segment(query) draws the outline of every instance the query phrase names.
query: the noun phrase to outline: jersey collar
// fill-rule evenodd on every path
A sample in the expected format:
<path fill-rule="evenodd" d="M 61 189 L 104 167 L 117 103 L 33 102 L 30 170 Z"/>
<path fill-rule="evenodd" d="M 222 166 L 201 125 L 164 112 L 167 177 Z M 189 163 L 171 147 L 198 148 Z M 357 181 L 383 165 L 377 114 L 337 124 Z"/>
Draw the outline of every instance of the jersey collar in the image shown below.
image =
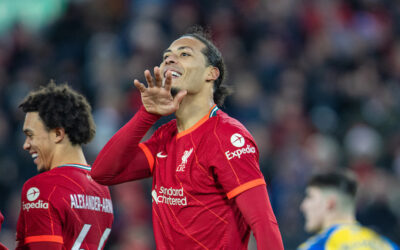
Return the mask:
<path fill-rule="evenodd" d="M 192 132 L 208 120 L 208 119 L 217 115 L 218 107 L 216 104 L 214 104 L 206 115 L 198 121 L 198 122 L 188 129 L 183 131 L 179 133 L 178 133 L 176 138 L 178 139 Z"/>
<path fill-rule="evenodd" d="M 89 165 L 76 164 L 70 163 L 72 164 L 66 164 L 58 166 L 59 167 L 73 167 L 86 170 L 89 171 L 91 171 L 91 166 Z"/>

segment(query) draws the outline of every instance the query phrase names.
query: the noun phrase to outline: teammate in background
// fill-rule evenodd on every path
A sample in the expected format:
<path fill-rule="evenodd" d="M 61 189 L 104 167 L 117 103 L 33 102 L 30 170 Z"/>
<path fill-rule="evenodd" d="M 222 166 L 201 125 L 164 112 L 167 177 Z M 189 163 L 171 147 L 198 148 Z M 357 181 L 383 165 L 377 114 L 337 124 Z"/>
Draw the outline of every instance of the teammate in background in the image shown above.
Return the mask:
<path fill-rule="evenodd" d="M 1 230 L 1 226 L 4 220 L 4 217 L 0 211 L 0 232 Z M 0 244 L 0 250 L 8 250 L 7 246 L 6 248 L 1 242 Z"/>
<path fill-rule="evenodd" d="M 154 67 L 154 79 L 149 70 L 144 71 L 148 87 L 136 80 L 134 84 L 140 90 L 143 106 L 128 123 L 115 134 L 102 150 L 93 165 L 92 177 L 101 184 L 111 185 L 153 176 L 152 194 L 153 200 L 153 228 L 157 249 L 247 249 L 250 231 L 254 233 L 259 249 L 284 249 L 277 222 L 269 201 L 265 180 L 259 168 L 259 156 L 257 147 L 252 137 L 242 124 L 219 109 L 229 91 L 223 84 L 225 70 L 223 60 L 219 51 L 201 31 L 197 30 L 182 36 L 176 40 L 165 50 L 160 67 Z M 175 113 L 176 119 L 162 126 L 145 143 L 139 143 L 158 118 Z"/>
<path fill-rule="evenodd" d="M 395 244 L 371 230 L 360 225 L 355 218 L 355 211 L 357 182 L 352 174 L 348 173 L 330 172 L 332 173 L 319 174 L 312 177 L 309 182 L 306 189 L 306 195 L 300 207 L 305 217 L 305 231 L 317 234 L 309 239 L 297 248 L 300 250 L 346 249 L 351 250 L 387 250 L 400 249 Z"/>
<path fill-rule="evenodd" d="M 30 93 L 19 106 L 26 114 L 23 129 L 26 139 L 22 147 L 30 154 L 40 173 L 26 182 L 23 187 L 21 197 L 21 208 L 17 228 L 17 249 L 102 249 L 111 229 L 113 218 L 113 211 L 109 189 L 95 182 L 89 175 L 91 168 L 87 163 L 81 145 L 89 142 L 95 136 L 95 125 L 91 113 L 91 108 L 85 98 L 66 85 L 56 86 L 54 82 L 50 82 L 47 86 Z"/>

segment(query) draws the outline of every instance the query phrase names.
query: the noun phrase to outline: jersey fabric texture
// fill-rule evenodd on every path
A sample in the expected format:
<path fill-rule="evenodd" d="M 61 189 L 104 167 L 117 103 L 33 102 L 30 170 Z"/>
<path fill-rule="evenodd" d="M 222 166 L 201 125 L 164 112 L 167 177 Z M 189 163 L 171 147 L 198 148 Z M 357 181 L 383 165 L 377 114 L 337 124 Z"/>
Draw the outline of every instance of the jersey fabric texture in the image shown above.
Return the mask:
<path fill-rule="evenodd" d="M 60 166 L 31 178 L 23 186 L 21 197 L 21 208 L 17 226 L 17 238 L 18 244 L 17 249 L 28 249 L 29 243 L 50 242 L 62 244 L 64 249 L 103 249 L 106 240 L 110 233 L 113 220 L 113 209 L 108 187 L 103 186 L 95 182 L 89 174 L 90 166 L 75 164 L 69 164 Z"/>
<path fill-rule="evenodd" d="M 350 224 L 337 224 L 310 238 L 306 242 L 299 246 L 298 250 L 399 250 L 399 247 L 389 240 L 379 235 L 370 229 L 364 227 L 357 223 L 352 223 Z"/>
<path fill-rule="evenodd" d="M 152 197 L 153 201 L 153 228 L 158 249 L 247 249 L 250 229 L 232 198 L 247 190 L 260 185 L 265 185 L 265 181 L 258 164 L 259 156 L 258 150 L 253 138 L 240 122 L 232 118 L 214 106 L 206 116 L 188 130 L 178 133 L 175 119 L 160 127 L 149 140 L 139 145 L 146 155 L 153 177 Z M 275 221 L 275 216 L 271 214 L 271 221 Z"/>

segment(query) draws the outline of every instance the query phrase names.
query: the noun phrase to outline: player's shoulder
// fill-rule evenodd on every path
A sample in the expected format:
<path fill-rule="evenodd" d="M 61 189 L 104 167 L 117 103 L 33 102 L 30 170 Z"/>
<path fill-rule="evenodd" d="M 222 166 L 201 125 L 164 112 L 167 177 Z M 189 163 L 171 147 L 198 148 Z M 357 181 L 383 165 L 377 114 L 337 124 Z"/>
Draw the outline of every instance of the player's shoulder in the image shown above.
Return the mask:
<path fill-rule="evenodd" d="M 36 187 L 47 188 L 51 186 L 55 186 L 53 185 L 58 182 L 54 181 L 58 178 L 53 175 L 49 175 L 49 173 L 48 172 L 44 172 L 39 174 L 38 174 L 30 178 L 26 181 L 25 182 L 23 186 L 23 189 L 27 189 L 31 187 Z"/>
<path fill-rule="evenodd" d="M 298 250 L 324 250 L 327 242 L 332 235 L 337 229 L 338 228 L 337 226 L 333 226 L 309 238 L 303 243 L 298 247 Z"/>
<path fill-rule="evenodd" d="M 48 178 L 49 176 L 47 172 L 44 172 L 32 177 L 25 182 L 23 186 L 21 194 L 21 198 L 23 202 L 32 202 L 37 200 L 37 199 L 46 201 L 49 197 L 55 186 L 57 182 L 57 181 L 52 178 L 53 177 Z"/>
<path fill-rule="evenodd" d="M 380 235 L 373 230 L 367 227 L 361 225 L 357 223 L 351 223 L 349 224 L 343 224 L 339 226 L 336 231 L 332 234 L 327 243 L 328 246 L 332 246 L 333 248 L 337 248 L 343 245 L 356 244 L 361 244 L 378 246 L 379 249 L 386 250 L 398 249 L 390 240 Z"/>
<path fill-rule="evenodd" d="M 63 189 L 71 189 L 76 181 L 73 179 L 77 179 L 78 170 L 72 169 L 72 170 L 59 167 L 53 169 L 36 175 L 32 177 L 25 182 L 23 186 L 23 191 L 27 191 L 33 187 L 40 190 L 43 195 L 46 195 L 57 189 L 57 191 L 61 191 Z"/>
<path fill-rule="evenodd" d="M 176 123 L 176 119 L 174 119 L 170 121 L 164 124 L 163 124 L 156 129 L 155 134 L 155 135 L 162 136 L 166 134 L 170 134 L 171 135 L 175 133 L 176 133 L 177 129 Z"/>
<path fill-rule="evenodd" d="M 227 147 L 234 146 L 239 148 L 249 146 L 256 147 L 256 143 L 253 137 L 243 124 L 236 119 L 231 117 L 223 111 L 218 110 L 217 116 L 213 117 L 215 122 L 214 127 L 213 136 L 208 137 L 209 141 L 215 140 L 216 142 L 220 142 Z"/>
<path fill-rule="evenodd" d="M 230 136 L 235 133 L 238 133 L 251 138 L 251 134 L 250 133 L 242 123 L 236 119 L 230 116 L 221 110 L 218 110 L 218 112 L 215 121 L 217 123 L 215 127 L 217 133 L 221 136 Z"/>

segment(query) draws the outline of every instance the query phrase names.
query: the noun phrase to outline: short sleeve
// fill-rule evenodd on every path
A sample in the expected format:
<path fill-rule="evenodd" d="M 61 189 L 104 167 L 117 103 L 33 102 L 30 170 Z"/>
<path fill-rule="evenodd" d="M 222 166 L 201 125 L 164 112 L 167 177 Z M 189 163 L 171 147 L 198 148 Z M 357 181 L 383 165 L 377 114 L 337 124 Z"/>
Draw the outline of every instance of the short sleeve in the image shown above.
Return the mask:
<path fill-rule="evenodd" d="M 29 181 L 24 184 L 21 195 L 21 208 L 17 226 L 17 236 L 18 246 L 36 242 L 53 242 L 63 244 L 62 231 L 62 223 L 55 204 L 51 202 L 51 196 L 55 194 L 57 187 L 56 185 L 48 186 L 44 183 L 40 183 L 32 181 Z"/>
<path fill-rule="evenodd" d="M 259 156 L 258 149 L 250 133 L 240 124 L 220 124 L 214 129 L 212 136 L 209 136 L 209 141 L 208 145 L 212 145 L 211 148 L 213 150 L 208 150 L 210 164 L 214 169 L 218 181 L 226 192 L 229 199 L 230 199 L 247 190 L 253 187 L 261 185 L 265 185 L 265 180 L 259 168 Z"/>

